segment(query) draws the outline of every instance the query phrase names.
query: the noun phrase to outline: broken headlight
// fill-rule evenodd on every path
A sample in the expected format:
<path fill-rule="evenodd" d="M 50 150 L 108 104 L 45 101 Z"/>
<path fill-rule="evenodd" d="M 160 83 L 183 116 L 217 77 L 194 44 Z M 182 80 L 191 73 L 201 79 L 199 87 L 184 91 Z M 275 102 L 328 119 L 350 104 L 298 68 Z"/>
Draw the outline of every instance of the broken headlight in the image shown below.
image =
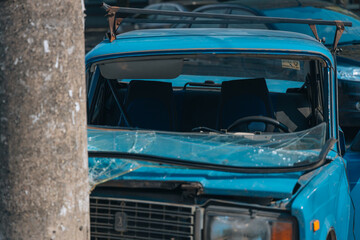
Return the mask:
<path fill-rule="evenodd" d="M 205 239 L 214 240 L 258 240 L 285 240 L 296 239 L 296 220 L 290 216 L 281 213 L 277 213 L 258 211 L 252 211 L 248 209 L 229 208 L 221 207 L 210 207 L 206 210 L 205 229 Z"/>

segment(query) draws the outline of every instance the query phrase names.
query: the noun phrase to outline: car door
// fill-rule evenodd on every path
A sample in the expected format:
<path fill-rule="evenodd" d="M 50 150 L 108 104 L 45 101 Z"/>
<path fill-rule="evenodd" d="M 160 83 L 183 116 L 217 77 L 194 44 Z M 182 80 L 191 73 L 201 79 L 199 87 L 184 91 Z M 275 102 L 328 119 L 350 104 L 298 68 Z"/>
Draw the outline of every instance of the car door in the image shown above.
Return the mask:
<path fill-rule="evenodd" d="M 353 203 L 355 209 L 352 213 L 352 217 L 354 221 L 354 230 L 355 236 L 360 237 L 360 130 L 357 135 L 354 139 L 351 145 L 347 150 L 343 158 L 347 161 L 347 171 L 349 183 L 350 191 Z M 348 236 L 351 237 L 353 236 Z"/>

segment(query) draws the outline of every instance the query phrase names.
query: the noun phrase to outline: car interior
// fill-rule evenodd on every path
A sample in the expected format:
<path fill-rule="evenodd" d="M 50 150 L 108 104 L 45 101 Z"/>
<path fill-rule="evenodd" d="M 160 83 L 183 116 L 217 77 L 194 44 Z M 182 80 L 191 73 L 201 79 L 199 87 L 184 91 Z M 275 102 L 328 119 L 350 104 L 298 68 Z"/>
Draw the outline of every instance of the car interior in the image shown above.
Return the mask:
<path fill-rule="evenodd" d="M 96 125 L 164 131 L 189 132 L 292 132 L 304 130 L 323 122 L 322 94 L 316 96 L 312 89 L 317 88 L 317 92 L 321 87 L 318 81 L 309 74 L 301 87 L 295 88 L 289 88 L 284 92 L 270 92 L 265 78 L 255 78 L 227 80 L 219 83 L 209 80 L 202 82 L 187 82 L 182 86 L 174 86 L 172 81 L 141 79 L 128 79 L 124 81 L 116 79 L 108 79 L 100 74 L 97 83 L 97 90 L 93 96 L 95 100 L 89 107 L 89 117 L 88 121 L 90 125 Z"/>

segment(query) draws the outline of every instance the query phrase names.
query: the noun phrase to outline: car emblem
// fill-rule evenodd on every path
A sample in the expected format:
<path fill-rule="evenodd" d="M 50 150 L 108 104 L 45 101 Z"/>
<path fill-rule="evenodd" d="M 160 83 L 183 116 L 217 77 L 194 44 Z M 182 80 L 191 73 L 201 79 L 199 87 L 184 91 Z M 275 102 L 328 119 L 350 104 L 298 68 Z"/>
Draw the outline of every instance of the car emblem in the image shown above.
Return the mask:
<path fill-rule="evenodd" d="M 127 217 L 126 213 L 122 212 L 118 212 L 116 213 L 115 214 L 115 220 L 114 227 L 115 231 L 121 232 L 125 232 L 127 229 Z"/>

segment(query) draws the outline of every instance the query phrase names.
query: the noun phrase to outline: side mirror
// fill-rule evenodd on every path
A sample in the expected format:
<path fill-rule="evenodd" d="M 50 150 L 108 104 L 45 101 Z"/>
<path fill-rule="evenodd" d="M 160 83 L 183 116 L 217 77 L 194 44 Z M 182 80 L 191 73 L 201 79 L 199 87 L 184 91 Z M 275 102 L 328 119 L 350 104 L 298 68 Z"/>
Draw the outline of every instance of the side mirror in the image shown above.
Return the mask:
<path fill-rule="evenodd" d="M 353 141 L 351 145 L 351 150 L 355 152 L 360 152 L 360 131 L 359 131 Z"/>
<path fill-rule="evenodd" d="M 343 156 L 345 155 L 346 149 L 346 145 L 344 132 L 340 129 L 339 132 L 339 137 L 340 151 L 340 155 Z"/>

